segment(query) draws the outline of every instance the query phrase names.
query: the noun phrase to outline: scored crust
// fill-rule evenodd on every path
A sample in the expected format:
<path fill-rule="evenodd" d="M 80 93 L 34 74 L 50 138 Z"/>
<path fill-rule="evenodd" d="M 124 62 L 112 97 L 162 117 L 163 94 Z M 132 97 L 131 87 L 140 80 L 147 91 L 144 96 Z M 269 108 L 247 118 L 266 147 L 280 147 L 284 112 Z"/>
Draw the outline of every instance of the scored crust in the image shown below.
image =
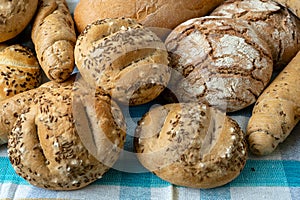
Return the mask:
<path fill-rule="evenodd" d="M 258 37 L 257 33 L 247 24 L 242 21 L 226 18 L 207 16 L 186 21 L 173 30 L 166 40 L 166 45 L 171 57 L 172 76 L 168 87 L 176 96 L 179 102 L 205 102 L 220 109 L 230 112 L 239 110 L 244 108 L 255 102 L 257 98 L 268 83 L 271 77 L 273 69 L 273 65 L 271 53 L 266 43 Z"/>
<path fill-rule="evenodd" d="M 124 144 L 125 136 L 125 127 L 119 127 L 120 123 L 114 123 L 112 116 L 108 113 L 111 103 L 109 98 L 92 92 L 81 96 L 77 95 L 73 96 L 75 88 L 71 85 L 50 89 L 46 92 L 37 96 L 31 105 L 23 110 L 22 114 L 18 118 L 8 139 L 8 154 L 11 162 L 16 172 L 31 184 L 39 187 L 56 190 L 72 190 L 81 188 L 100 178 L 113 164 L 116 160 Z M 99 160 L 93 156 L 82 142 L 77 129 L 77 125 L 81 123 L 81 118 L 74 118 L 73 112 L 74 98 L 78 98 L 76 105 L 80 104 L 87 110 L 94 110 L 95 116 L 88 113 L 80 113 L 84 116 L 89 114 L 90 120 L 97 123 L 92 123 L 90 129 L 96 133 L 102 139 L 97 141 L 99 153 L 104 156 L 103 160 Z M 88 105 L 84 103 L 87 99 L 94 100 L 93 104 Z M 116 147 L 113 149 L 107 149 L 112 146 Z"/>
<path fill-rule="evenodd" d="M 143 166 L 154 173 L 161 178 L 173 184 L 196 188 L 211 188 L 223 185 L 231 181 L 238 176 L 246 163 L 247 151 L 247 147 L 243 133 L 238 124 L 223 113 L 211 107 L 194 103 L 177 103 L 157 107 L 151 110 L 140 120 L 136 130 L 135 139 L 134 143 L 138 158 Z"/>
<path fill-rule="evenodd" d="M 169 81 L 170 75 L 168 64 L 168 55 L 164 43 L 149 29 L 145 28 L 132 19 L 126 18 L 109 19 L 99 20 L 86 27 L 79 37 L 75 46 L 75 62 L 84 79 L 92 86 L 102 90 L 108 94 L 114 99 L 124 104 L 135 105 L 146 103 L 157 97 L 163 90 Z"/>

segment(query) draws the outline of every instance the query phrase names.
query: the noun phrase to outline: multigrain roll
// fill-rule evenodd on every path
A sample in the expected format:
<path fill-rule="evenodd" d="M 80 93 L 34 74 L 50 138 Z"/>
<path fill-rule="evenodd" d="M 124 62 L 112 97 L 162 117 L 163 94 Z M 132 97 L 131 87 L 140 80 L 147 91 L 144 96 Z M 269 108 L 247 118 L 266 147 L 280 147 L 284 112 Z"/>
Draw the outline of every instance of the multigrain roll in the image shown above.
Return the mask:
<path fill-rule="evenodd" d="M 170 34 L 165 42 L 166 46 L 171 58 L 172 75 L 168 88 L 176 97 L 179 102 L 204 102 L 228 112 L 236 111 L 244 108 L 254 103 L 259 95 L 263 90 L 270 80 L 273 70 L 273 65 L 271 52 L 268 46 L 246 22 L 239 20 L 221 17 L 206 16 L 189 20 L 176 27 Z M 170 96 L 167 92 L 165 95 Z"/>
<path fill-rule="evenodd" d="M 12 165 L 17 173 L 31 184 L 42 188 L 54 190 L 73 190 L 81 188 L 100 178 L 112 166 L 119 156 L 120 151 L 124 144 L 125 136 L 125 124 L 119 107 L 107 96 L 91 91 L 87 88 L 74 83 L 74 84 L 52 88 L 43 87 L 43 92 L 39 92 L 36 97 L 28 107 L 23 108 L 22 113 L 18 117 L 8 137 L 8 154 Z M 97 145 L 98 153 L 97 158 L 93 156 L 83 143 L 79 135 L 82 130 L 86 131 L 82 135 L 92 132 L 96 141 L 92 141 Z M 72 112 L 79 107 L 83 108 L 81 113 L 75 117 Z M 86 121 L 92 123 L 84 124 Z M 118 119 L 114 118 L 116 116 L 120 117 Z"/>
<path fill-rule="evenodd" d="M 18 44 L 14 44 L 16 45 L 4 46 L 0 52 L 0 101 L 11 97 L 17 94 L 37 87 L 40 85 L 42 77 L 42 72 L 36 57 L 30 49 L 24 46 Z"/>
<path fill-rule="evenodd" d="M 75 47 L 75 62 L 84 80 L 94 87 L 108 94 L 117 101 L 124 104 L 137 105 L 149 102 L 158 96 L 165 88 L 170 78 L 170 70 L 168 66 L 168 53 L 164 44 L 161 40 L 155 33 L 139 24 L 135 20 L 127 18 L 114 18 L 110 19 L 99 20 L 86 27 L 77 40 Z"/>
<path fill-rule="evenodd" d="M 27 26 L 30 22 L 34 15 L 36 11 L 38 3 L 38 0 L 1 0 L 0 3 L 1 4 L 0 11 L 0 42 L 3 42 L 13 38 L 22 32 Z"/>
<path fill-rule="evenodd" d="M 154 173 L 161 178 L 173 184 L 196 188 L 214 188 L 225 184 L 236 178 L 240 173 L 246 163 L 247 153 L 247 147 L 243 133 L 238 124 L 233 120 L 220 111 L 204 104 L 190 103 L 178 103 L 176 104 L 169 104 L 153 108 L 147 113 L 143 117 L 138 123 L 136 130 L 134 143 L 138 159 L 144 167 Z"/>
<path fill-rule="evenodd" d="M 272 54 L 273 62 L 275 70 L 280 70 L 286 66 L 297 53 L 300 49 L 300 20 L 286 9 L 275 2 L 271 0 L 229 0 L 215 9 L 211 14 L 213 16 L 219 16 L 239 19 L 244 20 L 251 24 L 261 38 L 266 41 L 271 50 Z"/>
<path fill-rule="evenodd" d="M 181 23 L 191 18 L 197 17 L 205 15 L 223 2 L 225 0 L 184 0 L 186 1 L 178 0 L 160 0 L 156 1 L 148 0 L 128 0 L 125 4 L 123 0 L 106 0 L 102 1 L 92 0 L 80 0 L 74 11 L 74 18 L 78 31 L 82 32 L 87 25 L 99 19 L 112 18 L 124 17 L 136 19 L 140 23 L 148 27 L 156 27 L 168 29 L 172 29 Z"/>
<path fill-rule="evenodd" d="M 62 83 L 58 83 L 54 81 L 50 81 L 42 84 L 42 85 L 37 88 L 32 89 L 25 92 L 20 93 L 4 100 L 0 101 L 0 145 L 6 144 L 8 140 L 8 135 L 11 131 L 16 121 L 20 115 L 21 115 L 24 108 L 28 108 L 39 95 L 51 89 L 53 89 L 67 86 L 73 84 L 75 77 L 75 75 L 69 78 L 69 79 Z"/>

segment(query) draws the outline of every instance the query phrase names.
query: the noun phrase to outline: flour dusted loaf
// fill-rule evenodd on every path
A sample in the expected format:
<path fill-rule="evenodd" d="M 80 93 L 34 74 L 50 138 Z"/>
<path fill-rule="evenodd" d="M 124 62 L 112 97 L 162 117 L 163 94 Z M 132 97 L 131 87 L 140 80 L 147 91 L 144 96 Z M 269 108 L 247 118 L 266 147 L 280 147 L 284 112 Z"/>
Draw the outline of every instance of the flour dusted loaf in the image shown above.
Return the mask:
<path fill-rule="evenodd" d="M 43 87 L 42 90 L 31 103 L 30 105 L 24 108 L 18 117 L 8 137 L 8 154 L 11 162 L 16 172 L 31 184 L 43 188 L 57 190 L 72 190 L 81 188 L 100 178 L 111 167 L 118 157 L 120 150 L 123 146 L 125 138 L 125 124 L 122 118 L 115 119 L 114 116 L 122 117 L 119 107 L 108 97 L 90 90 L 86 87 L 82 88 L 77 84 L 70 84 L 53 88 L 49 87 Z M 79 135 L 78 130 L 94 133 L 96 138 L 95 143 L 102 157 L 95 158 L 88 150 L 82 142 Z M 73 111 L 79 107 L 83 108 L 81 114 L 74 116 Z M 93 122 L 88 124 L 82 124 L 86 121 Z M 81 127 L 86 125 L 86 130 Z"/>
<path fill-rule="evenodd" d="M 30 22 L 34 15 L 36 11 L 38 3 L 38 0 L 1 0 L 0 3 L 0 42 L 3 42 L 13 38 L 22 32 L 27 26 Z"/>
<path fill-rule="evenodd" d="M 262 39 L 266 41 L 271 50 L 273 59 L 274 69 L 279 70 L 286 66 L 297 53 L 300 49 L 300 20 L 286 9 L 275 2 L 271 0 L 229 0 L 215 9 L 211 14 L 213 16 L 219 16 L 240 19 L 245 20 L 252 25 Z"/>
<path fill-rule="evenodd" d="M 93 0 L 80 0 L 74 11 L 74 19 L 79 32 L 83 31 L 86 26 L 99 19 L 112 18 L 124 17 L 136 19 L 140 23 L 148 27 L 158 27 L 168 29 L 172 29 L 179 24 L 191 18 L 197 17 L 205 15 L 223 2 L 224 0 L 176 0 L 160 0 L 156 1 L 146 0 L 129 0 L 125 2 L 122 0 L 105 0 L 101 1 Z"/>
<path fill-rule="evenodd" d="M 214 188 L 225 184 L 236 178 L 240 173 L 246 163 L 247 151 L 247 147 L 243 133 L 238 124 L 233 120 L 220 111 L 204 104 L 190 103 L 176 103 L 156 107 L 147 112 L 138 123 L 136 130 L 134 143 L 138 158 L 143 166 L 154 173 L 161 178 L 173 184 L 196 188 Z"/>
<path fill-rule="evenodd" d="M 41 69 L 37 60 L 37 59 L 31 50 L 27 47 L 18 44 L 14 44 L 16 45 L 3 46 L 2 50 L 0 50 L 0 101 L 11 97 L 17 94 L 37 87 L 40 85 L 42 76 Z"/>
<path fill-rule="evenodd" d="M 127 18 L 107 18 L 109 19 L 99 20 L 86 27 L 77 40 L 75 47 L 75 62 L 84 80 L 94 87 L 103 91 L 122 104 L 137 105 L 149 102 L 158 96 L 166 86 L 170 77 L 170 71 L 168 65 L 168 53 L 164 44 L 161 40 L 155 33 L 139 24 L 135 20 Z"/>
<path fill-rule="evenodd" d="M 257 98 L 268 83 L 271 77 L 273 69 L 272 55 L 267 45 L 247 23 L 233 19 L 221 17 L 206 16 L 189 20 L 176 27 L 170 34 L 165 42 L 167 49 L 170 53 L 171 60 L 172 74 L 168 88 L 176 97 L 179 102 L 205 102 L 228 112 L 236 111 L 244 108 L 255 102 Z"/>
<path fill-rule="evenodd" d="M 50 79 L 58 82 L 62 82 L 66 80 L 71 74 L 75 66 L 74 59 L 74 48 L 76 40 L 76 36 L 74 24 L 70 11 L 69 11 L 65 0 L 40 0 L 39 5 L 36 16 L 33 23 L 31 36 L 37 56 L 38 60 L 46 75 Z"/>

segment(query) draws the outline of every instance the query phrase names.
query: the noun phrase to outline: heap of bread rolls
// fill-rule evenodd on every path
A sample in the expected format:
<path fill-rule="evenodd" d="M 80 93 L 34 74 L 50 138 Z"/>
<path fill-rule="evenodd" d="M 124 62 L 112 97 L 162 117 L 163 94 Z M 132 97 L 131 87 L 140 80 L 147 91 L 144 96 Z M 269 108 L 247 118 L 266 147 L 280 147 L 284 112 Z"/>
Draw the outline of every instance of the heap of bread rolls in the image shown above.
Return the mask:
<path fill-rule="evenodd" d="M 270 154 L 288 135 L 299 120 L 300 113 L 299 96 L 299 77 L 295 75 L 299 70 L 300 31 L 299 6 L 292 1 L 254 0 L 199 0 L 177 1 L 158 0 L 132 1 L 111 0 L 101 1 L 80 0 L 75 9 L 73 19 L 65 0 L 14 0 L 2 3 L 0 10 L 0 64 L 0 144 L 7 144 L 9 158 L 16 172 L 34 186 L 55 190 L 72 190 L 81 188 L 100 178 L 116 161 L 124 145 L 126 134 L 126 126 L 121 107 L 144 104 L 160 97 L 169 102 L 152 109 L 143 116 L 136 127 L 134 145 L 137 157 L 143 166 L 163 179 L 177 185 L 199 188 L 211 188 L 224 185 L 237 177 L 245 165 L 249 148 L 256 154 Z M 255 103 L 254 110 L 245 135 L 240 126 L 226 114 L 243 109 Z M 30 30 L 33 49 L 15 43 L 26 28 Z M 270 84 L 271 77 L 274 71 L 279 71 L 279 76 Z M 41 85 L 42 72 L 46 75 L 47 81 Z M 76 65 L 78 72 L 72 76 Z"/>

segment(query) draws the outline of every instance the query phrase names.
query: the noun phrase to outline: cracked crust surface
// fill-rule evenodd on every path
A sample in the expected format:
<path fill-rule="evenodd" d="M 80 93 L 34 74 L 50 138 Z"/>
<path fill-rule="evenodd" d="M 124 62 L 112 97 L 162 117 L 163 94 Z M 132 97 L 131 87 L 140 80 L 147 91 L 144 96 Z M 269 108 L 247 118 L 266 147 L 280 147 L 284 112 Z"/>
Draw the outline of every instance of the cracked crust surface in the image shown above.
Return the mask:
<path fill-rule="evenodd" d="M 292 14 L 286 9 L 275 2 L 270 0 L 266 1 L 262 0 L 230 0 L 221 5 L 214 10 L 210 15 L 213 16 L 219 16 L 239 19 L 244 20 L 251 24 L 261 38 L 267 43 L 271 50 L 274 65 L 274 69 L 279 70 L 286 66 L 289 62 L 297 53 L 300 49 L 300 20 Z"/>
<path fill-rule="evenodd" d="M 268 83 L 271 77 L 273 69 L 273 65 L 271 53 L 267 45 L 250 26 L 242 21 L 226 18 L 209 16 L 189 20 L 183 23 L 173 30 L 166 40 L 166 45 L 171 57 L 171 65 L 173 69 L 171 79 L 168 87 L 180 102 L 205 102 L 229 112 L 236 111 L 246 107 L 255 102 L 257 98 Z"/>
<path fill-rule="evenodd" d="M 246 163 L 247 151 L 247 147 L 243 133 L 237 123 L 223 113 L 215 109 L 204 104 L 190 103 L 177 103 L 156 107 L 146 113 L 138 123 L 136 130 L 134 143 L 138 159 L 146 168 L 165 180 L 177 185 L 198 188 L 211 188 L 223 185 L 231 181 L 238 176 Z"/>

